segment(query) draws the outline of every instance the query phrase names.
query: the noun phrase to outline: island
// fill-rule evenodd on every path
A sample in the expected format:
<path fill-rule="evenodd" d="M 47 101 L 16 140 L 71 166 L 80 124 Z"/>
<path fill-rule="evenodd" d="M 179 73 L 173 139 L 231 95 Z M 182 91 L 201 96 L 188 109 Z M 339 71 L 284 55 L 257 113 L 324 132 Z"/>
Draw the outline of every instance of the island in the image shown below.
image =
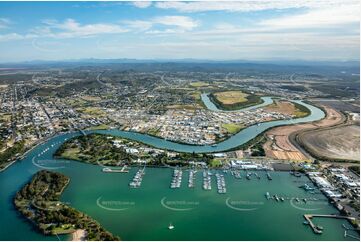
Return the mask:
<path fill-rule="evenodd" d="M 25 185 L 21 190 L 17 192 L 14 199 L 14 203 L 17 210 L 35 225 L 43 234 L 48 235 L 73 234 L 73 239 L 80 240 L 110 241 L 119 240 L 119 237 L 115 236 L 106 230 L 96 221 L 89 216 L 59 201 L 60 196 L 70 181 L 68 177 L 60 173 L 43 170 L 41 170 L 34 175 L 30 182 Z"/>

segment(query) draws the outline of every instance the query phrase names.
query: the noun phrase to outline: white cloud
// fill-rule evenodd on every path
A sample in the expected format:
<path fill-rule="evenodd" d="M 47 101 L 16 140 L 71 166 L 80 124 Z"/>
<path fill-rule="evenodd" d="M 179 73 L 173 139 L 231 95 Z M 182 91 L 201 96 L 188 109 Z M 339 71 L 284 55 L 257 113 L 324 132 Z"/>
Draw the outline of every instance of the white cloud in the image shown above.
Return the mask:
<path fill-rule="evenodd" d="M 0 34 L 0 42 L 5 41 L 21 40 L 28 39 L 36 38 L 38 36 L 33 34 L 28 34 L 24 35 L 16 33 L 9 33 L 7 34 Z"/>
<path fill-rule="evenodd" d="M 152 2 L 150 1 L 135 1 L 131 3 L 133 4 L 133 5 L 139 8 L 147 8 L 151 6 L 152 4 Z"/>
<path fill-rule="evenodd" d="M 137 31 L 143 31 L 150 30 L 146 32 L 148 33 L 173 33 L 189 31 L 195 28 L 199 25 L 198 21 L 186 16 L 160 16 L 147 20 L 124 21 L 123 21 L 127 26 L 128 27 L 136 30 Z M 156 25 L 167 26 L 173 27 L 165 30 L 153 29 Z"/>
<path fill-rule="evenodd" d="M 0 29 L 8 28 L 8 27 L 11 22 L 9 19 L 5 18 L 0 18 Z"/>
<path fill-rule="evenodd" d="M 128 32 L 128 30 L 123 28 L 118 25 L 114 24 L 102 24 L 104 23 L 88 24 L 82 25 L 76 21 L 72 19 L 68 19 L 63 22 L 59 22 L 54 20 L 46 20 L 42 22 L 46 25 L 44 26 L 38 27 L 33 30 L 36 33 L 45 37 L 63 38 L 86 37 L 93 36 L 101 34 L 115 34 Z"/>
<path fill-rule="evenodd" d="M 194 12 L 217 11 L 243 12 L 280 9 L 299 8 L 321 8 L 334 7 L 344 5 L 352 5 L 360 3 L 358 0 L 266 0 L 268 1 L 260 0 L 249 0 L 247 1 L 203 1 L 181 2 L 170 1 L 164 2 L 157 2 L 155 6 L 162 9 L 173 9 L 177 10 L 181 12 Z"/>
<path fill-rule="evenodd" d="M 152 20 L 153 23 L 158 24 L 170 26 L 175 26 L 185 30 L 190 30 L 198 26 L 198 22 L 189 17 L 183 16 L 160 16 L 162 17 L 157 17 Z"/>
<path fill-rule="evenodd" d="M 268 20 L 263 21 L 259 24 L 271 28 L 308 28 L 333 27 L 336 25 L 339 25 L 353 23 L 359 23 L 360 20 L 359 15 L 359 5 L 343 5 L 336 7 L 321 9 L 315 9 L 307 11 L 306 13 L 288 16 L 280 17 Z"/>
<path fill-rule="evenodd" d="M 152 28 L 153 24 L 153 22 L 151 21 L 135 20 L 131 21 L 123 21 L 123 23 L 127 25 L 127 27 L 134 29 L 137 31 L 144 31 L 149 29 Z"/>

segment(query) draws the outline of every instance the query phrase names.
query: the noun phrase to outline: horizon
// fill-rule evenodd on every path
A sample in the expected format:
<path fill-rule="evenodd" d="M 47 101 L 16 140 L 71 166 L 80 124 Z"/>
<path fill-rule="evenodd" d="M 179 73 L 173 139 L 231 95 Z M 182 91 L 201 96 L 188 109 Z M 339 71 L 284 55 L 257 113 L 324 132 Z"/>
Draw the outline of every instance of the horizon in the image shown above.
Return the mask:
<path fill-rule="evenodd" d="M 241 2 L 217 2 L 213 1 L 189 2 L 152 2 L 146 1 L 130 2 L 126 1 L 118 2 L 0 2 L 0 49 L 1 53 L 0 64 L 38 61 L 62 61 L 88 59 L 180 60 L 235 61 L 263 62 L 276 61 L 345 62 L 352 61 L 359 61 L 359 20 L 358 11 L 360 4 L 355 0 L 341 1 L 337 0 L 312 2 L 278 1 L 268 2 L 255 1 Z M 26 14 L 29 7 L 34 8 L 33 15 Z"/>

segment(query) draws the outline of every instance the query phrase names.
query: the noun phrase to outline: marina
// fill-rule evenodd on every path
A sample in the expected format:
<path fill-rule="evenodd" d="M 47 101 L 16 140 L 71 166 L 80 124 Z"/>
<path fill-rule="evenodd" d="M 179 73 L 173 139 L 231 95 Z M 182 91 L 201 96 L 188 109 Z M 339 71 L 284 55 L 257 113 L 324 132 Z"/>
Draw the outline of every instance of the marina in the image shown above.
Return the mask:
<path fill-rule="evenodd" d="M 142 183 L 143 177 L 145 174 L 145 167 L 144 167 L 140 169 L 139 169 L 133 178 L 133 179 L 129 184 L 130 187 L 133 188 L 138 188 L 140 187 Z"/>
<path fill-rule="evenodd" d="M 206 190 L 210 190 L 212 189 L 211 184 L 211 175 L 212 175 L 210 171 L 208 171 L 204 170 L 203 173 L 203 189 Z"/>
<path fill-rule="evenodd" d="M 75 208 L 85 212 L 94 218 L 110 231 L 125 240 L 237 240 L 241 239 L 246 240 L 315 240 L 319 238 L 302 225 L 302 210 L 296 209 L 287 202 L 282 203 L 282 206 L 276 206 L 272 203 L 263 204 L 261 209 L 240 215 L 225 205 L 225 196 L 217 196 L 217 191 L 210 191 L 206 193 L 202 190 L 211 190 L 211 179 L 212 173 L 206 170 L 195 174 L 194 189 L 178 189 L 176 193 L 169 191 L 169 172 L 158 168 L 147 168 L 147 182 L 142 182 L 145 172 L 144 168 L 134 169 L 120 176 L 108 174 L 99 170 L 99 166 L 90 165 L 75 161 L 63 162 L 58 171 L 70 177 L 71 181 L 65 190 L 61 198 L 62 202 L 70 203 Z M 54 137 L 30 151 L 21 162 L 17 162 L 0 174 L 0 184 L 4 200 L 0 200 L 0 208 L 2 212 L 0 219 L 0 237 L 6 240 L 22 240 L 25 233 L 27 239 L 39 241 L 44 240 L 58 240 L 54 237 L 45 236 L 32 229 L 32 225 L 18 217 L 12 205 L 8 203 L 23 184 L 27 182 L 30 176 L 40 169 L 32 163 L 32 159 L 41 155 L 42 159 L 53 160 L 52 156 L 56 149 L 67 139 L 80 135 L 79 131 L 60 135 Z M 248 141 L 268 128 L 289 123 L 286 120 L 263 123 L 256 127 L 252 126 L 244 129 L 216 146 L 197 146 L 176 143 L 152 136 L 133 132 L 114 130 L 84 131 L 88 134 L 93 132 L 113 135 L 137 141 L 160 148 L 185 152 L 219 152 L 233 148 Z M 275 171 L 272 175 L 272 184 L 265 179 L 261 179 L 257 182 L 240 182 L 232 178 L 230 173 L 223 174 L 227 182 L 227 194 L 234 199 L 246 199 L 252 201 L 258 201 L 262 195 L 268 191 L 272 194 L 288 194 L 288 197 L 306 198 L 305 190 L 300 189 L 289 174 Z M 159 199 L 166 196 L 175 201 L 195 201 L 203 205 L 196 207 L 189 206 L 193 209 L 191 216 L 166 209 L 159 204 Z M 338 223 L 326 221 L 322 224 L 326 231 L 322 235 L 324 240 L 348 240 L 344 237 L 343 220 Z M 107 202 L 106 204 L 115 206 L 129 201 L 135 206 L 120 213 L 110 213 L 97 205 L 95 201 L 100 197 Z M 293 119 L 293 123 L 317 120 L 324 117 L 324 113 L 316 107 L 297 101 L 311 110 L 311 115 L 305 118 Z M 279 216 L 280 227 L 261 226 L 274 216 Z M 322 208 L 324 213 L 337 213 L 336 209 L 330 204 L 326 203 Z M 169 221 L 174 222 L 179 229 L 174 229 L 171 234 L 167 228 Z M 202 217 L 207 222 L 194 225 L 194 217 Z M 304 184 L 309 182 L 307 177 L 302 176 L 297 179 Z M 127 189 L 131 182 L 136 188 L 141 185 L 143 189 Z M 196 181 L 202 179 L 203 172 L 203 186 L 196 186 Z M 319 199 L 325 199 L 324 194 L 314 194 Z M 154 221 L 154 213 L 159 214 L 158 219 Z M 227 216 L 227 220 L 218 220 L 222 216 Z M 284 230 L 284 226 L 293 228 L 289 230 Z M 250 231 L 258 231 L 262 228 L 259 233 L 250 233 Z M 221 226 L 223 233 L 218 233 Z M 63 236 L 59 236 L 63 240 L 67 239 Z M 89 186 L 93 189 L 83 189 Z M 150 223 L 153 229 L 148 229 Z M 351 230 L 347 233 L 354 234 Z M 244 224 L 244 220 L 250 221 Z M 346 226 L 352 226 L 347 222 Z"/>
<path fill-rule="evenodd" d="M 173 189 L 176 188 L 180 188 L 181 186 L 182 179 L 182 175 L 183 173 L 181 169 L 174 169 L 173 171 L 173 175 L 171 185 L 170 187 Z"/>
<path fill-rule="evenodd" d="M 217 189 L 218 193 L 223 194 L 227 193 L 226 192 L 226 187 L 224 175 L 217 173 L 216 173 Z"/>
<path fill-rule="evenodd" d="M 241 174 L 239 170 L 232 170 L 231 173 L 236 179 L 242 179 L 242 178 Z"/>
<path fill-rule="evenodd" d="M 195 186 L 195 175 L 197 171 L 192 169 L 190 170 L 189 171 L 188 187 L 190 188 L 194 188 Z"/>

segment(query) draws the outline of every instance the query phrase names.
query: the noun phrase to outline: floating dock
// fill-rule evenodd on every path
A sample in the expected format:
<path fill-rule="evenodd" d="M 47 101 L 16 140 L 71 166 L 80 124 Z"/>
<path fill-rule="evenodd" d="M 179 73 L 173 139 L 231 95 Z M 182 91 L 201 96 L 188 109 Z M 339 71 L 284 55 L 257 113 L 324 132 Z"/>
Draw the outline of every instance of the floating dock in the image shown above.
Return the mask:
<path fill-rule="evenodd" d="M 139 188 L 141 185 L 143 177 L 145 173 L 145 168 L 141 169 L 139 169 L 135 175 L 133 179 L 129 184 L 130 187 L 133 188 Z"/>
<path fill-rule="evenodd" d="M 218 193 L 223 194 L 227 193 L 226 192 L 226 188 L 224 175 L 220 174 L 217 173 L 216 176 L 217 181 L 217 185 Z"/>
<path fill-rule="evenodd" d="M 189 172 L 188 187 L 190 188 L 194 188 L 195 186 L 194 184 L 196 171 L 194 170 L 190 170 Z"/>
<path fill-rule="evenodd" d="M 211 174 L 208 170 L 208 173 L 207 171 L 203 171 L 203 189 L 206 190 L 211 190 Z"/>
<path fill-rule="evenodd" d="M 129 168 L 126 166 L 124 166 L 120 169 L 114 169 L 107 167 L 103 168 L 102 171 L 108 173 L 128 173 L 129 171 L 130 170 L 126 168 Z"/>
<path fill-rule="evenodd" d="M 171 186 L 169 186 L 173 189 L 176 188 L 180 188 L 182 180 L 182 173 L 183 173 L 181 169 L 175 169 L 173 172 L 173 178 L 171 184 Z"/>

